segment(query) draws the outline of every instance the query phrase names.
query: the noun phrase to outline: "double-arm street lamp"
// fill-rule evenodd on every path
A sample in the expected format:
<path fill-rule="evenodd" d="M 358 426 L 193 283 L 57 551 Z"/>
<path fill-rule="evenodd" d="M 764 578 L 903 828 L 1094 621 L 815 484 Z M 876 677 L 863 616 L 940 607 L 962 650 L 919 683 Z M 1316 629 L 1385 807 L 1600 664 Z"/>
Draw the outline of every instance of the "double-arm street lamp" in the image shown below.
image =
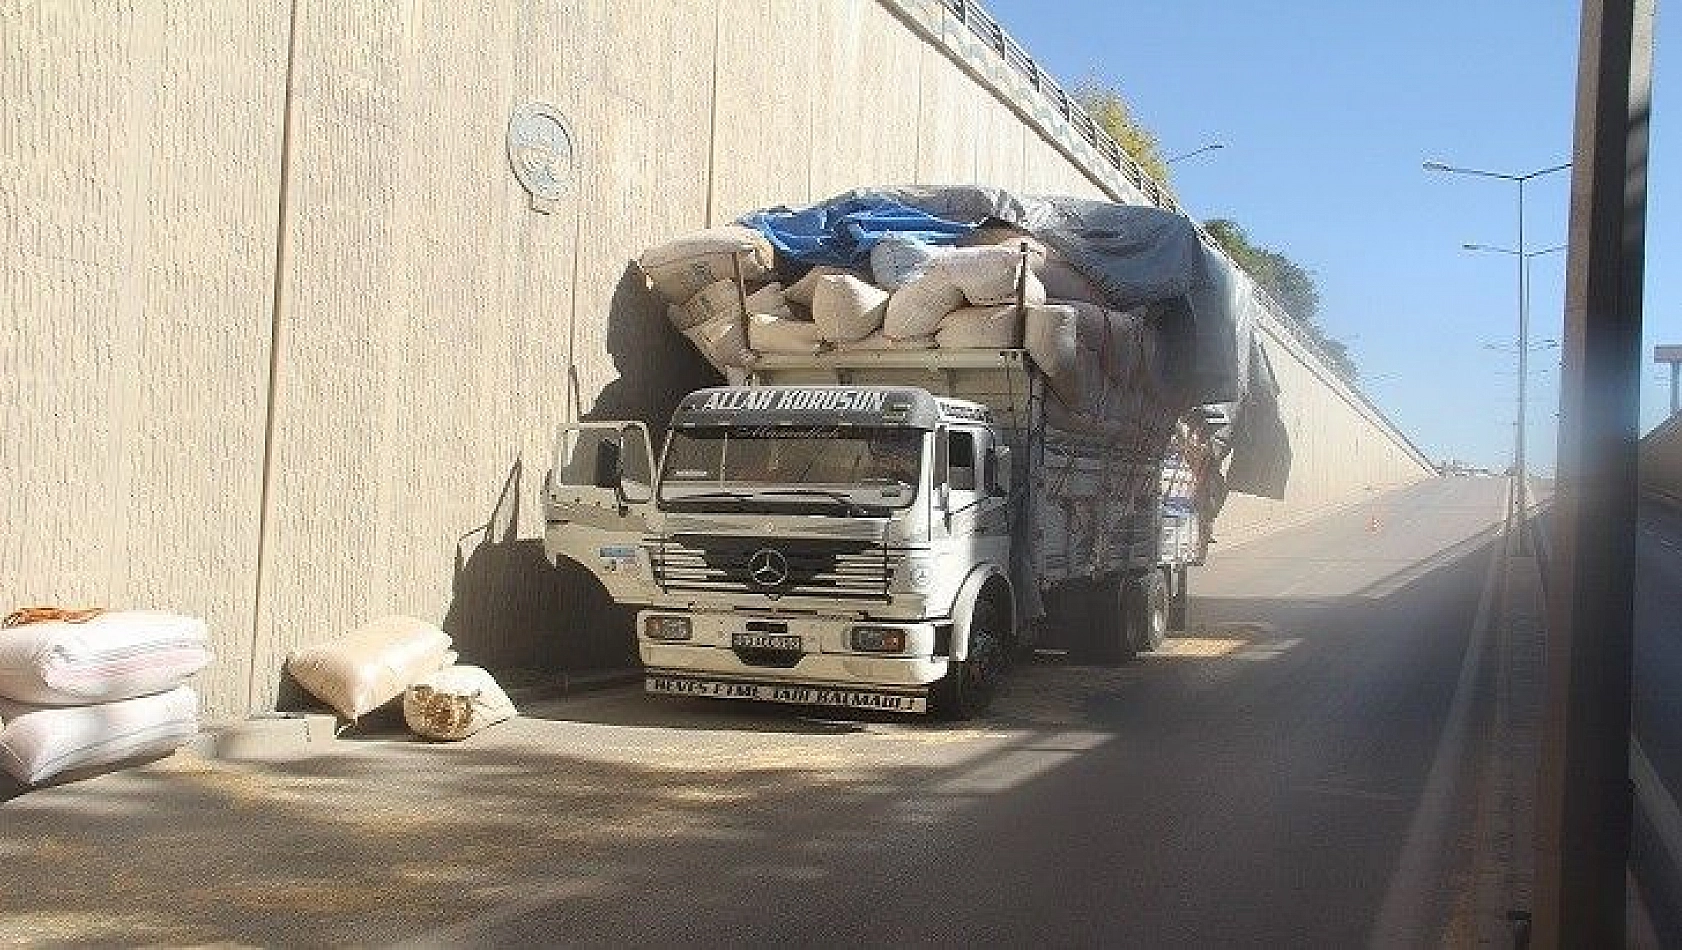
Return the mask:
<path fill-rule="evenodd" d="M 1531 253 L 1526 250 L 1524 224 L 1524 205 L 1525 183 L 1532 179 L 1561 171 L 1570 167 L 1570 163 L 1564 163 L 1521 174 L 1512 174 L 1450 165 L 1437 161 L 1426 161 L 1424 165 L 1425 170 L 1505 180 L 1517 184 L 1517 246 L 1513 249 L 1491 248 L 1481 245 L 1466 245 L 1467 249 L 1500 251 L 1512 254 L 1517 259 L 1518 305 L 1518 422 L 1515 443 L 1515 489 L 1512 496 L 1510 520 L 1518 532 L 1518 548 L 1521 553 L 1528 552 L 1527 532 L 1522 527 L 1527 514 L 1527 471 L 1525 449 L 1525 380 L 1527 372 L 1528 338 L 1528 262 L 1531 257 L 1560 249 L 1550 248 Z"/>

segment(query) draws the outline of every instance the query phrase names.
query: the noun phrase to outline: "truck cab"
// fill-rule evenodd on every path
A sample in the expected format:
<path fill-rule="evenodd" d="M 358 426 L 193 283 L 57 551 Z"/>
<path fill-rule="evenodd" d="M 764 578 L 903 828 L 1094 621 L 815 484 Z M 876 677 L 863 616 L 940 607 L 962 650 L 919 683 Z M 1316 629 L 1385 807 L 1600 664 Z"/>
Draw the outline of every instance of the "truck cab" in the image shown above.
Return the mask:
<path fill-rule="evenodd" d="M 685 397 L 673 415 L 661 459 L 656 466 L 646 428 L 637 423 L 583 423 L 563 427 L 545 493 L 545 548 L 551 560 L 570 559 L 590 570 L 617 601 L 644 605 L 636 620 L 648 692 L 968 716 L 985 708 L 1017 635 L 1017 610 L 1010 572 L 1015 518 L 1011 449 L 989 406 L 906 386 L 770 385 L 702 389 Z"/>

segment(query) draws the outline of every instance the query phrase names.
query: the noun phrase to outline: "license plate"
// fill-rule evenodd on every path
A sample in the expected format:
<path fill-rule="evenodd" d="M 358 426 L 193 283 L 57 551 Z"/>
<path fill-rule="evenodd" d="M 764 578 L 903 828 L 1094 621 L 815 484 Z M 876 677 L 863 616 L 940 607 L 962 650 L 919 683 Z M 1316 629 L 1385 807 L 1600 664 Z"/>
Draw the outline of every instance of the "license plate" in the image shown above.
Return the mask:
<path fill-rule="evenodd" d="M 802 705 L 817 705 L 911 713 L 921 713 L 927 710 L 927 696 L 877 692 L 868 690 L 749 683 L 681 677 L 649 676 L 645 682 L 646 692 L 653 694 L 695 696 L 710 698 L 755 700 Z"/>
<path fill-rule="evenodd" d="M 798 635 L 766 634 L 759 633 L 735 633 L 732 639 L 733 647 L 739 649 L 757 649 L 798 652 L 803 648 L 802 638 Z"/>

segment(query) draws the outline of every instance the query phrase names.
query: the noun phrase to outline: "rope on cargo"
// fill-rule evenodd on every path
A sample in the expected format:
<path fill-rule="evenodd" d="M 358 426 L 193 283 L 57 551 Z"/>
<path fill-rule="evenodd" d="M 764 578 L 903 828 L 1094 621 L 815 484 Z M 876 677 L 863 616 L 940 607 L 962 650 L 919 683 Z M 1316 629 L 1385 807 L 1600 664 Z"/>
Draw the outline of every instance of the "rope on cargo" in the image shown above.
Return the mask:
<path fill-rule="evenodd" d="M 84 623 L 105 612 L 106 608 L 99 607 L 78 609 L 38 606 L 21 608 L 6 616 L 0 627 L 11 628 L 37 623 L 58 621 L 72 623 Z"/>

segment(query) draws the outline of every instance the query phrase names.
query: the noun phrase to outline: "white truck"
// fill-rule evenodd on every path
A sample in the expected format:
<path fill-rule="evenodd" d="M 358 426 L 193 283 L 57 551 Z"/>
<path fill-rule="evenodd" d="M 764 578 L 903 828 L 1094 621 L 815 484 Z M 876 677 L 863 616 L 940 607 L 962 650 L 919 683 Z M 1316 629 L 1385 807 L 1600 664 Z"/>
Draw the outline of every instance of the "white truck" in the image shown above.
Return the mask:
<path fill-rule="evenodd" d="M 1059 429 L 1047 418 L 1048 386 L 1025 349 L 937 349 L 762 356 L 744 385 L 697 390 L 680 401 L 658 462 L 642 422 L 588 422 L 563 426 L 544 494 L 547 554 L 589 568 L 617 602 L 642 605 L 635 628 L 649 693 L 783 702 L 968 717 L 985 709 L 1013 654 L 1030 647 L 1062 648 L 1113 662 L 1156 647 L 1185 612 L 1188 567 L 1201 562 L 1205 535 L 1197 523 L 1195 423 L 1128 439 Z"/>

